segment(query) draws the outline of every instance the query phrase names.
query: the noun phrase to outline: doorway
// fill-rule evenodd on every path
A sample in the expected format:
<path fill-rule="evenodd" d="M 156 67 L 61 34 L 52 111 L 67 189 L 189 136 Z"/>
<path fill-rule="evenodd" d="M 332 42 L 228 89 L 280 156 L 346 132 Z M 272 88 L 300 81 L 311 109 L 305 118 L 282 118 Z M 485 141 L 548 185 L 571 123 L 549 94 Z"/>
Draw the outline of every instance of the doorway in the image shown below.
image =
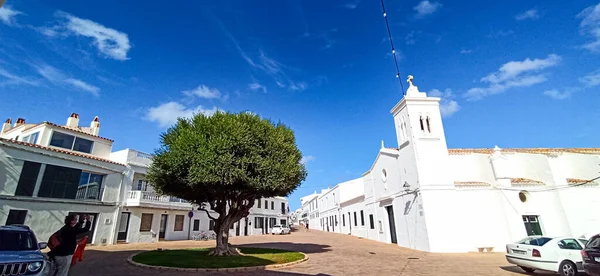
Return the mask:
<path fill-rule="evenodd" d="M 351 235 L 352 231 L 352 225 L 351 227 L 352 223 L 351 218 L 351 214 L 352 213 L 348 212 L 348 216 L 349 232 Z"/>
<path fill-rule="evenodd" d="M 88 213 L 72 212 L 67 213 L 70 215 L 75 215 L 77 220 L 79 220 L 79 217 L 84 215 L 88 215 L 91 223 L 90 231 L 84 234 L 78 235 L 78 238 L 82 238 L 84 236 L 88 236 L 87 244 L 91 244 L 93 241 L 94 235 L 97 222 L 98 214 L 96 213 Z"/>
<path fill-rule="evenodd" d="M 397 243 L 396 231 L 395 224 L 395 218 L 393 208 L 393 206 L 388 206 L 384 207 L 386 208 L 388 215 L 389 226 L 391 241 L 391 243 Z"/>
<path fill-rule="evenodd" d="M 248 219 L 246 216 L 245 220 L 244 231 L 244 236 L 248 236 Z"/>
<path fill-rule="evenodd" d="M 240 236 L 240 222 L 242 221 L 238 221 L 237 223 L 236 230 L 236 236 Z"/>
<path fill-rule="evenodd" d="M 159 231 L 159 240 L 164 240 L 166 235 L 166 231 L 168 218 L 168 214 L 161 214 L 160 228 Z"/>
<path fill-rule="evenodd" d="M 534 215 L 524 215 L 522 217 L 526 231 L 528 236 L 537 235 L 543 235 L 543 231 L 542 231 L 538 216 Z"/>
<path fill-rule="evenodd" d="M 121 212 L 121 217 L 119 222 L 119 226 L 117 238 L 117 241 L 126 241 L 128 232 L 130 217 L 131 213 L 129 212 Z"/>

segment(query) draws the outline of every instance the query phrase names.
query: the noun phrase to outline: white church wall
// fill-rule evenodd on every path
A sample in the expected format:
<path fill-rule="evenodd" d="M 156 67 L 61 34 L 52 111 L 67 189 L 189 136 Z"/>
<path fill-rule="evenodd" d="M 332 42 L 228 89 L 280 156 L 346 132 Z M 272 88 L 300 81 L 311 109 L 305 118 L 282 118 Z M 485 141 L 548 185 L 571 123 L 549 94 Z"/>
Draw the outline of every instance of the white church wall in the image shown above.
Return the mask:
<path fill-rule="evenodd" d="M 491 184 L 496 182 L 493 169 L 490 164 L 489 155 L 481 154 L 471 154 L 467 155 L 449 155 L 449 165 L 450 169 L 449 172 L 452 179 L 456 182 L 482 182 Z"/>

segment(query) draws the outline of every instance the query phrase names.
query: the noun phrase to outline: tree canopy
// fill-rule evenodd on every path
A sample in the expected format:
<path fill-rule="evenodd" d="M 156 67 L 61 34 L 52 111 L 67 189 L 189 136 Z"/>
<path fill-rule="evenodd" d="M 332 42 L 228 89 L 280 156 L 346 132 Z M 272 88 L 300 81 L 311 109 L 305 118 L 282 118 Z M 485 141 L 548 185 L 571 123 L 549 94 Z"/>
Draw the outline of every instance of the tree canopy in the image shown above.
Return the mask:
<path fill-rule="evenodd" d="M 257 115 L 246 112 L 238 113 L 218 112 L 209 117 L 200 113 L 189 119 L 179 119 L 177 123 L 160 136 L 160 146 L 156 151 L 147 177 L 158 192 L 182 198 L 200 206 L 207 203 L 213 211 L 218 213 L 219 217 L 212 217 L 207 210 L 208 215 L 215 220 L 215 232 L 217 232 L 217 255 L 229 255 L 222 250 L 232 252 L 227 247 L 226 230 L 234 223 L 243 217 L 247 216 L 256 199 L 277 196 L 286 196 L 296 189 L 306 177 L 307 171 L 301 162 L 302 154 L 297 147 L 293 131 L 282 123 L 274 123 Z M 224 240 L 225 246 L 219 250 L 219 235 L 225 235 Z"/>

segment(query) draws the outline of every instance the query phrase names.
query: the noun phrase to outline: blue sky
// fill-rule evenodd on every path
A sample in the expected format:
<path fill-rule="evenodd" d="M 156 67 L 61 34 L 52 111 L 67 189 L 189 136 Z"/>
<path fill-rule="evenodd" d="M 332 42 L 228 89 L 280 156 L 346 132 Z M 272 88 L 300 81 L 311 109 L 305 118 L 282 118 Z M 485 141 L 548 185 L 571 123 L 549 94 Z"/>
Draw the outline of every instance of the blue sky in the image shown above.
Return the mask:
<path fill-rule="evenodd" d="M 379 1 L 177 1 L 176 5 L 162 1 L 89 1 L 36 1 L 8 0 L 0 13 L 0 119 L 24 117 L 29 122 L 50 121 L 63 124 L 71 112 L 79 113 L 83 124 L 88 124 L 96 114 L 102 123 L 101 135 L 115 140 L 114 149 L 133 148 L 149 152 L 157 147 L 158 135 L 178 117 L 219 109 L 236 112 L 248 110 L 288 125 L 295 130 L 299 147 L 305 155 L 309 174 L 307 181 L 289 198 L 292 209 L 299 207 L 299 197 L 359 176 L 371 166 L 383 139 L 388 147 L 396 146 L 393 120 L 389 110 L 403 97 L 395 73 L 390 47 Z M 597 147 L 600 128 L 600 2 L 580 0 L 567 4 L 563 1 L 387 1 L 386 6 L 403 81 L 411 73 L 420 89 L 441 97 L 448 147 Z"/>

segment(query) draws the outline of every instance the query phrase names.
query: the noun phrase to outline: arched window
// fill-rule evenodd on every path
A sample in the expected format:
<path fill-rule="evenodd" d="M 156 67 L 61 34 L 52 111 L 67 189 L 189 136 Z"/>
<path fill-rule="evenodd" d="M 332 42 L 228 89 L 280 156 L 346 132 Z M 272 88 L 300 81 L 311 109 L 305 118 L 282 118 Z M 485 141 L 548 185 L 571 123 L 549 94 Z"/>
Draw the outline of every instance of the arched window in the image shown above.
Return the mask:
<path fill-rule="evenodd" d="M 421 115 L 419 119 L 420 123 L 420 128 L 423 132 L 425 130 L 424 125 L 423 117 Z"/>
<path fill-rule="evenodd" d="M 405 125 L 403 120 L 401 120 L 400 125 L 400 137 L 402 142 L 406 141 L 405 129 Z"/>
<path fill-rule="evenodd" d="M 431 132 L 430 119 L 428 115 L 426 118 L 426 122 L 427 130 L 430 134 Z"/>
<path fill-rule="evenodd" d="M 406 122 L 403 122 L 403 136 L 404 136 L 406 140 L 408 140 L 407 129 Z"/>

